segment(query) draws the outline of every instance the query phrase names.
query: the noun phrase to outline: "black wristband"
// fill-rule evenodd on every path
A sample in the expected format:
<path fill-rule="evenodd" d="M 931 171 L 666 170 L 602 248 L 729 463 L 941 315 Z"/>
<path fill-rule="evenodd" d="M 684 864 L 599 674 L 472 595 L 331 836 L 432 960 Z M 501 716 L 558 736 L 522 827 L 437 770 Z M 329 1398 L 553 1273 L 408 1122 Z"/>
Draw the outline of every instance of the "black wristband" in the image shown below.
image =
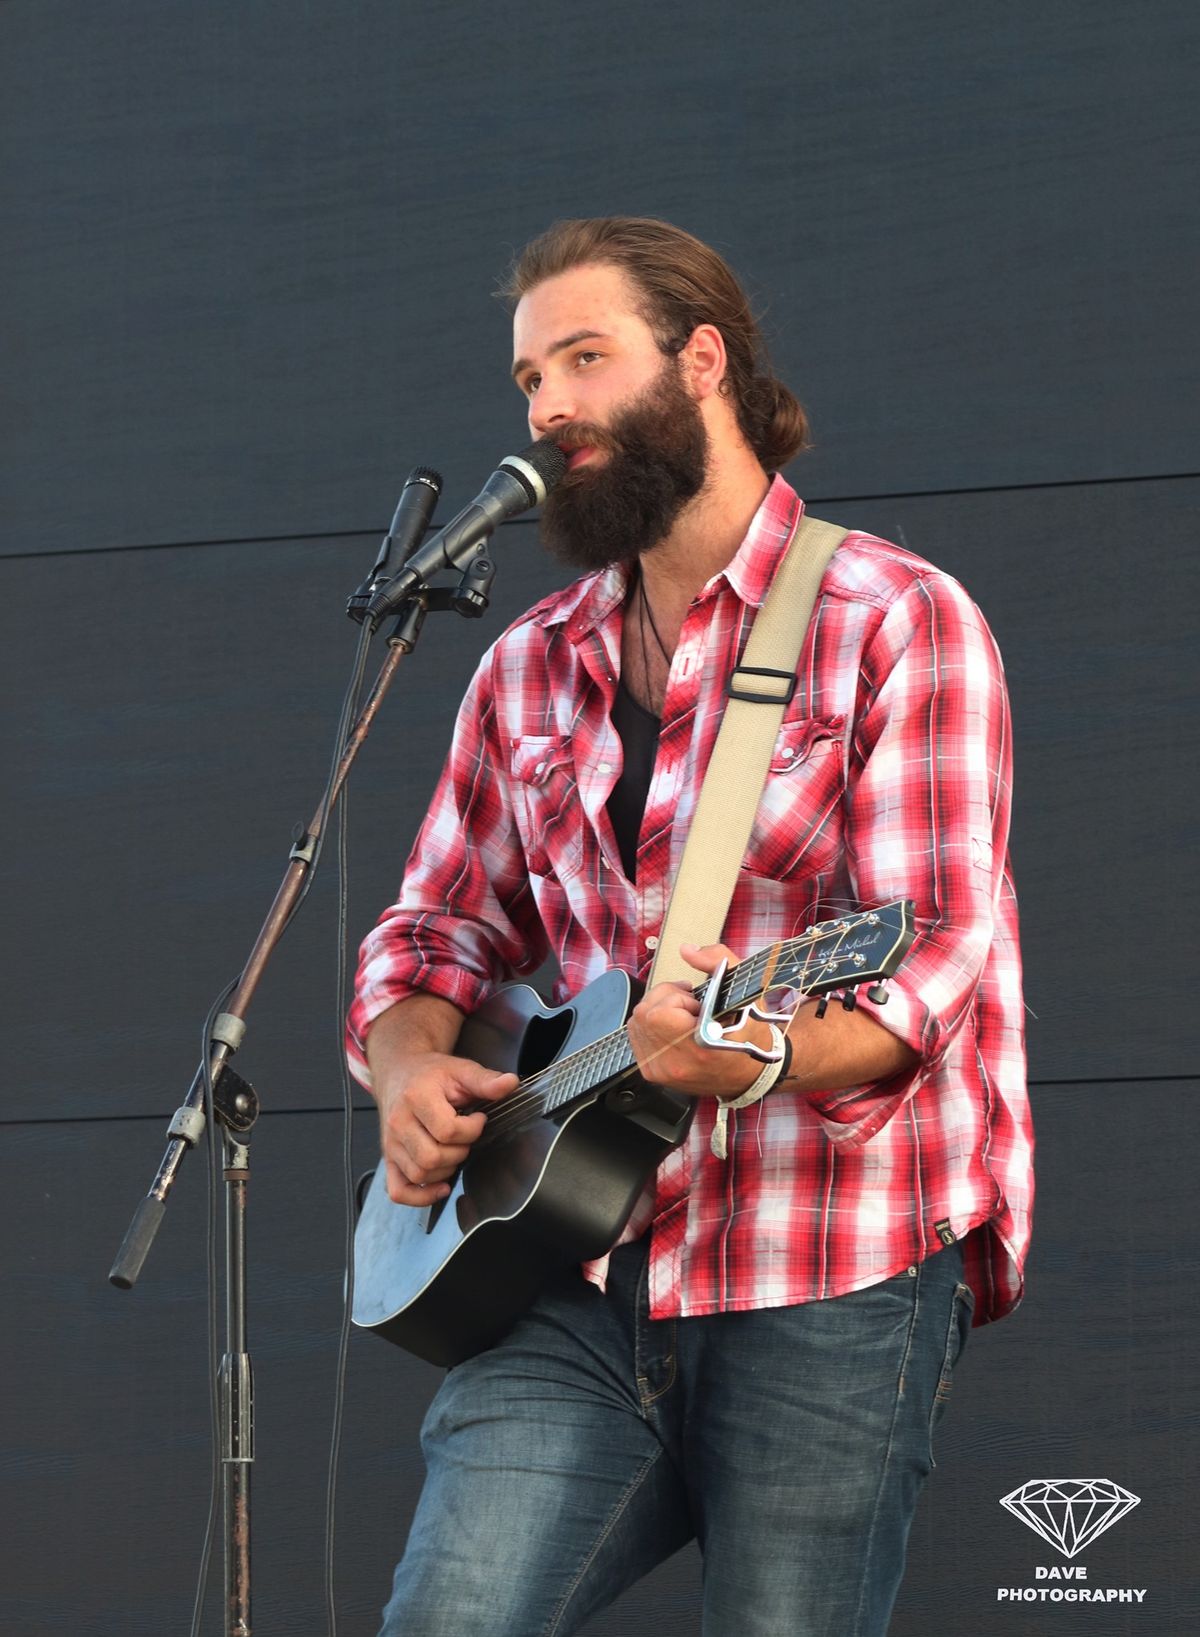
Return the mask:
<path fill-rule="evenodd" d="M 793 1052 L 792 1043 L 786 1031 L 783 1035 L 783 1054 L 779 1073 L 776 1084 L 781 1084 L 789 1078 L 792 1066 Z"/>

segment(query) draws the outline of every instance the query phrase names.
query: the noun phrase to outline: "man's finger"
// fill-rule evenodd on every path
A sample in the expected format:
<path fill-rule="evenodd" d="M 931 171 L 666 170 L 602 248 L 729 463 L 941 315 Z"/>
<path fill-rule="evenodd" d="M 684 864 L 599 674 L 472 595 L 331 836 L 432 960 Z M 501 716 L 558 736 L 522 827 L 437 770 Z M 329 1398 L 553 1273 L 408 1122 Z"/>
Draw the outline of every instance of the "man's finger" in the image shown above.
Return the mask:
<path fill-rule="evenodd" d="M 409 1181 L 395 1162 L 389 1159 L 386 1163 L 386 1192 L 393 1203 L 414 1206 L 426 1206 L 447 1195 L 451 1191 L 447 1183 L 416 1184 Z"/>
<path fill-rule="evenodd" d="M 440 1087 L 422 1095 L 415 1096 L 410 1102 L 408 1112 L 417 1128 L 438 1144 L 472 1143 L 481 1135 L 486 1119 L 482 1112 L 461 1112 Z M 397 1122 L 397 1131 L 402 1133 L 407 1122 Z"/>
<path fill-rule="evenodd" d="M 400 1134 L 391 1154 L 411 1181 L 426 1181 L 440 1172 L 444 1175 L 456 1170 L 466 1159 L 470 1151 L 470 1142 L 455 1143 L 438 1141 L 418 1122 L 413 1122 Z"/>
<path fill-rule="evenodd" d="M 447 1089 L 447 1096 L 452 1105 L 459 1108 L 482 1101 L 493 1102 L 511 1094 L 519 1083 L 519 1077 L 513 1073 L 501 1073 L 487 1069 L 466 1059 L 453 1059 L 453 1081 Z"/>
<path fill-rule="evenodd" d="M 683 942 L 680 947 L 681 956 L 689 965 L 702 972 L 710 974 L 714 971 L 723 959 L 731 965 L 737 964 L 740 958 L 727 946 L 720 943 L 701 946 Z"/>

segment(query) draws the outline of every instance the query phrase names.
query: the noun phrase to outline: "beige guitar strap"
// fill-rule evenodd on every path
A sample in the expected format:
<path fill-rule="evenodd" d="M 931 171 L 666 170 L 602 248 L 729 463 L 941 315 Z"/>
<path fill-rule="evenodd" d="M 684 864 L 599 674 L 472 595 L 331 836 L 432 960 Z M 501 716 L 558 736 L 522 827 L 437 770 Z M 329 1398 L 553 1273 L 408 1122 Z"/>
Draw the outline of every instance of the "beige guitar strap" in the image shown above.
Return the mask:
<path fill-rule="evenodd" d="M 727 684 L 727 702 L 668 905 L 648 983 L 697 980 L 697 974 L 678 955 L 682 941 L 703 945 L 719 941 L 785 709 L 795 691 L 796 670 L 825 567 L 848 530 L 806 515 L 792 536 L 763 604 L 755 618 L 743 658 Z"/>

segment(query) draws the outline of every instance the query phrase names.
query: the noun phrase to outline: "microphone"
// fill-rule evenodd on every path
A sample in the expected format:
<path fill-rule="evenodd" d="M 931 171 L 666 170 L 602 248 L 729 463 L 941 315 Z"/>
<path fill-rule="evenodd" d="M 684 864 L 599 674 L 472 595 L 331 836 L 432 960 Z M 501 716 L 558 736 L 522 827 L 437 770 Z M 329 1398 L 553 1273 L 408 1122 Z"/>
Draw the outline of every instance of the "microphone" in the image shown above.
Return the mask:
<path fill-rule="evenodd" d="M 347 614 L 360 624 L 367 620 L 370 599 L 385 586 L 422 540 L 442 489 L 443 478 L 431 468 L 417 467 L 407 478 L 390 527 L 381 544 L 376 561 L 368 577 L 347 602 Z"/>
<path fill-rule="evenodd" d="M 477 497 L 430 540 L 416 549 L 398 575 L 372 595 L 367 606 L 370 618 L 376 622 L 387 616 L 408 597 L 425 586 L 430 576 L 447 568 L 459 566 L 505 519 L 518 515 L 543 501 L 565 474 L 566 458 L 556 444 L 543 438 L 518 455 L 505 457 Z"/>

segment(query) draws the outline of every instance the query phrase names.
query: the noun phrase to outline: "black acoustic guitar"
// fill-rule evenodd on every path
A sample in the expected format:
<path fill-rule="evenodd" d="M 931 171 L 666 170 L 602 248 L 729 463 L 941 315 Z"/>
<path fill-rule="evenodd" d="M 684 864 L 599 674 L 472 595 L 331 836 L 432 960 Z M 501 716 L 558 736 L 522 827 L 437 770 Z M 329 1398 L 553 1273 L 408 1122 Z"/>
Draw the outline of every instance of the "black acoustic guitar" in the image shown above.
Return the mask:
<path fill-rule="evenodd" d="M 386 1194 L 384 1166 L 377 1167 L 361 1212 L 355 1236 L 353 1320 L 434 1364 L 454 1365 L 496 1341 L 531 1302 L 553 1270 L 601 1255 L 616 1242 L 646 1183 L 665 1155 L 685 1137 L 694 1109 L 694 1099 L 651 1086 L 641 1079 L 625 1026 L 635 996 L 629 975 L 612 969 L 560 1008 L 548 1008 L 532 988 L 518 983 L 499 988 L 463 1026 L 455 1051 L 497 1071 L 517 1072 L 522 1082 L 507 1099 L 489 1108 L 487 1125 L 455 1179 L 450 1196 L 429 1207 L 395 1205 Z M 694 994 L 718 1023 L 763 1014 L 772 991 L 791 991 L 794 998 L 841 991 L 846 1005 L 860 982 L 881 981 L 896 971 L 914 936 L 911 902 L 896 903 L 812 926 L 804 935 L 772 945 L 697 987 Z"/>

